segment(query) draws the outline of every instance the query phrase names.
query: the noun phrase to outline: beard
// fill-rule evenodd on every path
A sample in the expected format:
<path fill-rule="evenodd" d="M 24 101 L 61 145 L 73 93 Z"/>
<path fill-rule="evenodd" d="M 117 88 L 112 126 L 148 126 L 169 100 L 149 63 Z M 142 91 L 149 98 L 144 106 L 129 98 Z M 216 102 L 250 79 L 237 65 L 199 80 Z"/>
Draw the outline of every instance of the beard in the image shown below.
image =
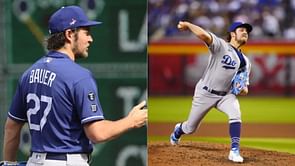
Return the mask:
<path fill-rule="evenodd" d="M 72 51 L 74 53 L 75 59 L 86 58 L 88 57 L 88 53 L 86 49 L 85 48 L 84 52 L 80 49 L 79 48 L 78 43 L 77 43 L 79 36 L 78 38 L 78 33 L 75 33 L 73 46 Z"/>
<path fill-rule="evenodd" d="M 73 54 L 74 52 L 75 58 L 75 59 L 86 58 L 88 57 L 88 52 L 86 50 L 84 51 L 79 50 L 79 48 L 77 42 L 75 42 L 73 47 L 72 50 Z"/>
<path fill-rule="evenodd" d="M 74 52 L 75 57 L 76 59 L 87 58 L 88 57 L 88 53 L 78 52 Z"/>
<path fill-rule="evenodd" d="M 240 46 L 244 45 L 245 43 L 246 45 L 247 40 L 239 38 L 238 39 L 236 35 L 235 38 L 235 39 Z"/>

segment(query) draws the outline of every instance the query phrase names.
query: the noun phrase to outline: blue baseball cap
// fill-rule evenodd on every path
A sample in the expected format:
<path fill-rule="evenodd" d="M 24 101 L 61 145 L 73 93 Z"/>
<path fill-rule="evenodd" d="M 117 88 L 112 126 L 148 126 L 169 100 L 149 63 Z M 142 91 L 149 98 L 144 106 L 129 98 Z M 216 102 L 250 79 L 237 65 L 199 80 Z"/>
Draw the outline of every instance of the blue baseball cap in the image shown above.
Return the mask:
<path fill-rule="evenodd" d="M 78 6 L 65 6 L 67 7 L 63 7 L 58 10 L 50 17 L 49 22 L 49 34 L 52 34 L 65 31 L 67 29 L 74 29 L 78 27 L 82 27 L 93 26 L 103 23 L 102 22 L 92 21 L 89 20 L 83 10 Z"/>
<path fill-rule="evenodd" d="M 246 28 L 246 29 L 249 34 L 252 30 L 253 29 L 251 25 L 247 23 L 239 22 L 233 22 L 235 23 L 231 23 L 233 24 L 229 27 L 228 32 L 234 32 L 237 28 L 242 27 Z"/>

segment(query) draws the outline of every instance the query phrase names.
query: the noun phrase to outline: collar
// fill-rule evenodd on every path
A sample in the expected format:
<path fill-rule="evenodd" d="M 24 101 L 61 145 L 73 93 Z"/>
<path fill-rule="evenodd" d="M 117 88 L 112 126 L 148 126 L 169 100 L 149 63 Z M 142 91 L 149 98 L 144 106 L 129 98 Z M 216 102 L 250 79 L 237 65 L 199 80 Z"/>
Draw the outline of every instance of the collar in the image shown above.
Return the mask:
<path fill-rule="evenodd" d="M 240 64 L 239 69 L 241 69 L 245 67 L 246 66 L 246 62 L 245 59 L 243 55 L 240 51 L 241 50 L 239 50 L 230 44 L 231 46 L 235 51 L 237 55 L 240 60 Z"/>
<path fill-rule="evenodd" d="M 46 56 L 46 57 L 59 58 L 66 58 L 70 59 L 71 58 L 67 55 L 58 51 L 49 51 L 47 55 Z"/>
<path fill-rule="evenodd" d="M 234 47 L 234 46 L 229 43 L 230 46 L 235 50 L 241 52 L 241 49 L 239 48 Z"/>

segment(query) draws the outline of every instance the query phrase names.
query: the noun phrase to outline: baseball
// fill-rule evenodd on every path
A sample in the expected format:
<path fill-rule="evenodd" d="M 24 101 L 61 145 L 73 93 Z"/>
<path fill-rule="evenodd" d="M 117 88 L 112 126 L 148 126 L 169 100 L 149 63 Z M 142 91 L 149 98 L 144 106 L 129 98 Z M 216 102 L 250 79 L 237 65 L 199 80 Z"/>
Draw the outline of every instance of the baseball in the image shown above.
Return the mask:
<path fill-rule="evenodd" d="M 177 25 L 178 29 L 181 29 L 182 27 L 180 24 L 180 23 Z"/>

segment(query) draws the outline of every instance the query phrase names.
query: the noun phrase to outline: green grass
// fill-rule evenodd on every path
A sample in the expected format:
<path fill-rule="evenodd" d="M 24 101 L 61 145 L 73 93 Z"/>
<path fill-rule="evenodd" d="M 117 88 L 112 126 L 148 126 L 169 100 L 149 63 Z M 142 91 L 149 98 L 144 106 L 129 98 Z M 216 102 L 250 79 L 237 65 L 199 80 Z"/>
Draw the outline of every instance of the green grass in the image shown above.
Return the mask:
<path fill-rule="evenodd" d="M 290 153 L 295 154 L 295 139 L 287 138 L 242 138 L 241 141 L 241 147 L 247 147 L 259 149 L 276 151 L 281 152 L 286 152 Z M 230 144 L 229 139 L 230 138 L 222 138 L 202 137 L 198 137 L 186 136 L 182 138 L 182 140 L 193 141 L 210 142 L 219 143 Z M 167 141 L 168 143 L 169 137 L 170 136 L 149 136 L 148 138 L 149 142 L 160 141 Z"/>
<path fill-rule="evenodd" d="M 239 97 L 240 104 L 242 113 L 242 117 L 243 123 L 295 123 L 295 98 L 271 97 Z M 188 96 L 180 97 L 149 97 L 148 101 L 149 111 L 149 122 L 177 122 L 186 120 L 189 114 L 191 105 L 192 97 Z M 208 115 L 204 118 L 204 122 L 214 123 L 227 122 L 227 116 L 221 112 L 214 109 L 207 114 Z"/>

